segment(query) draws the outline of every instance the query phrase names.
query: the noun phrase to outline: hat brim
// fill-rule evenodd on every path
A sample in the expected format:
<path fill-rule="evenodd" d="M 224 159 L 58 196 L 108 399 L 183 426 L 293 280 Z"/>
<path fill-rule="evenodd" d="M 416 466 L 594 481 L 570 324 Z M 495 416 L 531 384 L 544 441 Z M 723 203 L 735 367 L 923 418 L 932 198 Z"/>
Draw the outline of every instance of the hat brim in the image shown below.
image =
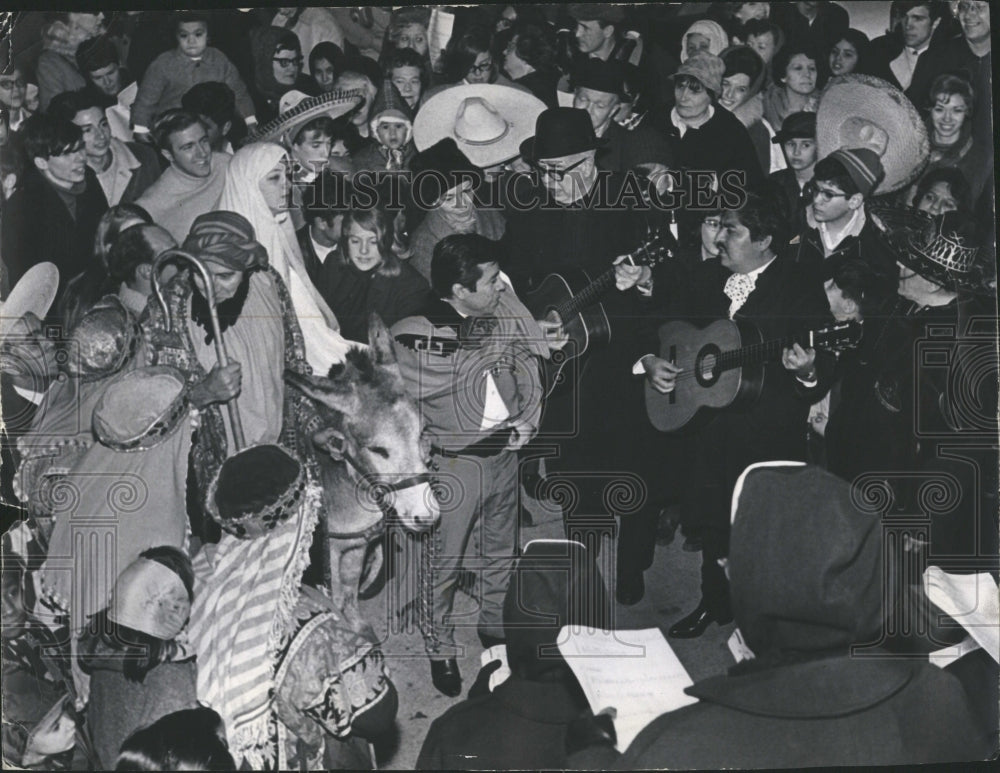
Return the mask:
<path fill-rule="evenodd" d="M 6 335 L 17 321 L 30 311 L 41 320 L 46 317 L 57 293 L 60 277 L 58 268 L 52 262 L 42 262 L 33 266 L 26 271 L 11 290 L 6 301 L 0 307 L 0 340 Z"/>
<path fill-rule="evenodd" d="M 525 161 L 534 163 L 540 159 L 535 156 L 535 137 L 531 137 L 521 143 L 520 150 L 520 154 Z M 557 156 L 549 156 L 552 157 L 559 157 L 571 155 L 584 152 L 591 150 L 598 150 L 604 147 L 608 144 L 607 138 L 596 138 L 594 143 L 584 147 L 562 152 Z"/>
<path fill-rule="evenodd" d="M 279 142 L 286 138 L 290 143 L 299 129 L 306 123 L 322 115 L 335 119 L 347 114 L 363 102 L 366 95 L 359 89 L 352 89 L 329 92 L 302 100 L 293 108 L 261 126 L 248 138 L 248 142 Z"/>
<path fill-rule="evenodd" d="M 928 214 L 918 210 L 883 207 L 872 207 L 868 213 L 882 242 L 897 261 L 913 271 L 943 287 L 977 292 L 992 291 L 986 289 L 982 270 L 975 268 L 964 275 L 949 271 L 923 254 L 919 238 L 934 225 L 934 219 Z"/>
<path fill-rule="evenodd" d="M 495 84 L 465 84 L 444 89 L 431 97 L 421 108 L 414 121 L 413 136 L 417 149 L 423 151 L 445 138 L 452 138 L 471 163 L 481 169 L 491 167 L 518 157 L 523 142 L 533 136 L 538 115 L 546 109 L 545 104 L 531 93 L 507 86 Z M 491 144 L 473 144 L 459 138 L 454 131 L 455 119 L 462 101 L 472 97 L 480 97 L 489 103 L 509 123 L 509 129 L 501 139 Z"/>
<path fill-rule="evenodd" d="M 920 176 L 929 158 L 930 148 L 926 127 L 917 110 L 901 91 L 885 81 L 871 76 L 850 74 L 831 78 L 820 97 L 816 115 L 818 157 L 823 158 L 842 147 L 841 128 L 849 118 L 861 118 L 884 129 L 888 138 L 886 148 L 880 159 L 885 171 L 884 179 L 872 190 L 871 195 L 884 195 L 901 189 Z"/>

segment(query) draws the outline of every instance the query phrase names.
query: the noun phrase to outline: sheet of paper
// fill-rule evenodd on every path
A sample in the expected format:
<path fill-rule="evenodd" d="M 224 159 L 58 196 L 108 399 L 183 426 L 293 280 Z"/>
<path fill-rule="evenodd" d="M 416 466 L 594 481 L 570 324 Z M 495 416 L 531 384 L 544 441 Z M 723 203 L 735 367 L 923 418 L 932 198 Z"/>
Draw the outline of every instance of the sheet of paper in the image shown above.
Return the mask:
<path fill-rule="evenodd" d="M 729 638 L 727 644 L 736 662 L 740 662 L 755 658 L 755 655 L 746 643 L 740 630 L 737 627 Z"/>
<path fill-rule="evenodd" d="M 500 661 L 501 665 L 497 670 L 490 674 L 489 683 L 489 689 L 491 693 L 498 685 L 503 683 L 512 675 L 508 664 L 506 646 L 502 644 L 498 644 L 493 646 L 481 653 L 481 668 L 494 661 Z"/>
<path fill-rule="evenodd" d="M 962 657 L 980 648 L 979 644 L 971 636 L 967 636 L 964 640 L 954 645 L 929 653 L 928 659 L 931 664 L 943 669 L 950 665 Z"/>
<path fill-rule="evenodd" d="M 612 631 L 567 626 L 561 630 L 558 642 L 559 649 L 576 676 L 595 714 L 614 708 L 614 723 L 618 739 L 617 750 L 624 751 L 643 728 L 661 714 L 695 703 L 698 699 L 683 693 L 693 682 L 659 629 Z"/>
<path fill-rule="evenodd" d="M 990 573 L 968 574 L 950 574 L 935 566 L 929 566 L 923 574 L 925 593 L 931 602 L 965 628 L 976 642 L 1000 664 L 1000 589 Z"/>

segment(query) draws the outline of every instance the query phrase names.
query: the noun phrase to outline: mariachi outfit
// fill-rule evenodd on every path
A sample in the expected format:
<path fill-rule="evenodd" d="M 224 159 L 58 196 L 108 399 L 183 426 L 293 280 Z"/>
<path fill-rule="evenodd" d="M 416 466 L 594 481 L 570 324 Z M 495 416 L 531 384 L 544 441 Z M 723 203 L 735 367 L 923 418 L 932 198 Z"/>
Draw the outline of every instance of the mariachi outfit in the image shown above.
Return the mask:
<path fill-rule="evenodd" d="M 424 564 L 420 579 L 421 624 L 429 654 L 436 658 L 454 657 L 454 623 L 449 620 L 463 555 L 474 524 L 479 523 L 482 600 L 479 634 L 503 638 L 502 606 L 516 548 L 517 494 L 517 454 L 505 448 L 510 435 L 508 421 L 521 421 L 536 429 L 541 413 L 541 387 L 536 357 L 549 354 L 539 326 L 510 290 L 503 293 L 494 317 L 464 318 L 449 304 L 440 300 L 429 301 L 422 314 L 404 319 L 393 327 L 397 360 L 410 392 L 417 398 L 431 438 L 434 465 L 441 485 L 441 520 L 421 558 Z"/>

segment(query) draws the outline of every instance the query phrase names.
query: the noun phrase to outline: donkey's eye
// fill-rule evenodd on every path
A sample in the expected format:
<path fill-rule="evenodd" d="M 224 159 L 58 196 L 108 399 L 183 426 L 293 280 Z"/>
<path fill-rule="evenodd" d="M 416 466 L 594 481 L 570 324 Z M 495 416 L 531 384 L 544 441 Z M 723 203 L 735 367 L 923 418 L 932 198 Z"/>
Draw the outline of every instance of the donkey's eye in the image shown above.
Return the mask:
<path fill-rule="evenodd" d="M 370 452 L 378 455 L 384 458 L 389 458 L 389 454 L 388 450 L 384 447 L 378 446 L 371 446 L 367 448 Z"/>

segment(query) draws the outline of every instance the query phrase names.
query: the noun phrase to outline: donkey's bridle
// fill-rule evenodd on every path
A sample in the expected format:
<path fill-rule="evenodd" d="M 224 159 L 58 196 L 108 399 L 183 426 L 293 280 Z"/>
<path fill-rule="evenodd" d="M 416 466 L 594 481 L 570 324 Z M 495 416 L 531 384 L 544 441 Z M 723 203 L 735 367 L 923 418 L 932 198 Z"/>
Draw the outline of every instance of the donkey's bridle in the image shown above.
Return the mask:
<path fill-rule="evenodd" d="M 357 532 L 341 533 L 327 532 L 327 539 L 362 539 L 370 541 L 384 531 L 387 519 L 395 513 L 395 508 L 386 502 L 387 495 L 423 484 L 431 484 L 432 476 L 430 472 L 416 474 L 394 482 L 385 483 L 372 480 L 378 475 L 363 470 L 355 457 L 345 449 L 339 455 L 354 471 L 357 476 L 355 483 L 364 483 L 365 491 L 380 508 L 383 517 L 370 526 Z"/>

